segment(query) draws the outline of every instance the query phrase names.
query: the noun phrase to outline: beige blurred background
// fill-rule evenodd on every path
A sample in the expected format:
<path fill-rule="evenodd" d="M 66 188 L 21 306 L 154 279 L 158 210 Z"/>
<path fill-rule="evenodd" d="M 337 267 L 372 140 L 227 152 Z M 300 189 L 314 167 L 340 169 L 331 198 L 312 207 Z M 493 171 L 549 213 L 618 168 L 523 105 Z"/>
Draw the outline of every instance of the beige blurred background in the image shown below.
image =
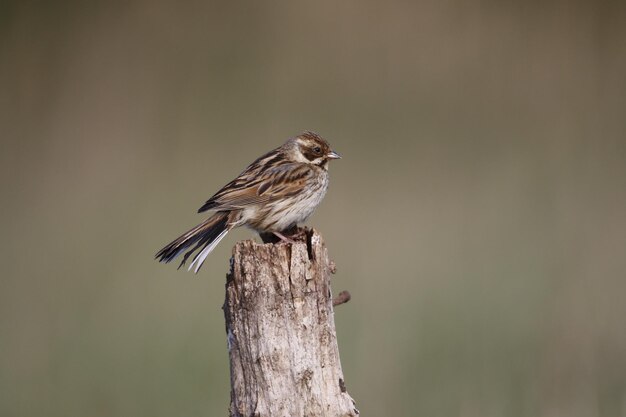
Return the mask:
<path fill-rule="evenodd" d="M 229 402 L 228 362 L 221 306 L 230 251 L 236 240 L 254 237 L 252 231 L 238 230 L 223 241 L 197 276 L 152 260 L 157 249 L 203 218 L 194 212 L 209 196 L 262 153 L 307 128 L 322 133 L 345 158 L 331 165 L 331 187 L 322 205 L 308 223 L 321 230 L 340 271 L 334 278 L 334 290 L 350 289 L 354 300 L 335 311 L 346 384 L 364 416 L 626 416 L 626 7 L 623 2 L 434 1 L 412 2 L 170 2 L 160 1 L 54 2 L 6 1 L 0 6 L 1 268 L 0 295 L 0 416 L 224 416 Z"/>

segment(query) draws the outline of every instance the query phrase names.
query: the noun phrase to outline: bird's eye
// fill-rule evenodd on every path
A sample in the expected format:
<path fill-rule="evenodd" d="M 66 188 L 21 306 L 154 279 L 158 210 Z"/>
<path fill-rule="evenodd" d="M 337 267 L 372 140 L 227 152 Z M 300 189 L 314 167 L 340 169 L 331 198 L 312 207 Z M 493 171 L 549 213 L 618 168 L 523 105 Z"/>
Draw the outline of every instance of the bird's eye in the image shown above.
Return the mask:
<path fill-rule="evenodd" d="M 321 153 L 321 147 L 318 146 L 314 148 L 313 151 L 318 154 Z"/>

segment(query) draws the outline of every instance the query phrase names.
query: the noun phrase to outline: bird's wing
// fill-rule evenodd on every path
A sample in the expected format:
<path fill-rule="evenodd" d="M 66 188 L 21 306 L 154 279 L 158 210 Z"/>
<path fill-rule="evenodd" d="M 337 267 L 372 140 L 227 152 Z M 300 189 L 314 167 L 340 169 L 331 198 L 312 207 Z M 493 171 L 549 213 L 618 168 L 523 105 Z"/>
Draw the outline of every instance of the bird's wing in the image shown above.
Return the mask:
<path fill-rule="evenodd" d="M 240 209 L 255 205 L 262 205 L 275 200 L 287 197 L 291 197 L 301 192 L 305 187 L 307 182 L 313 174 L 312 169 L 307 164 L 297 163 L 282 163 L 277 165 L 271 165 L 265 164 L 260 166 L 253 164 L 235 179 L 226 185 L 207 201 L 197 212 L 203 212 L 209 210 L 231 210 Z"/>

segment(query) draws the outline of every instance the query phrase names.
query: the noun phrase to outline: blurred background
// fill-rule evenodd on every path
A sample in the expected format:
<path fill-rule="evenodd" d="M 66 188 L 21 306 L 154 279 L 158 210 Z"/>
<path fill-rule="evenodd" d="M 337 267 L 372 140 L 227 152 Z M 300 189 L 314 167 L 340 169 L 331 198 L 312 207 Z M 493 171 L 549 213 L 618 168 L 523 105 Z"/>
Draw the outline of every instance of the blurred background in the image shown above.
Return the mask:
<path fill-rule="evenodd" d="M 333 2 L 173 2 L 161 1 L 59 2 L 3 1 L 0 7 L 0 261 L 0 415 L 5 416 L 223 416 L 229 405 L 229 370 L 221 305 L 231 249 L 236 240 L 254 238 L 252 231 L 238 229 L 223 241 L 197 276 L 152 260 L 158 249 L 204 218 L 194 212 L 204 201 L 258 156 L 307 128 L 324 135 L 344 158 L 332 164 L 330 193 L 308 224 L 320 230 L 338 267 L 333 290 L 349 289 L 354 299 L 335 312 L 346 385 L 364 416 L 625 416 L 626 408 L 626 7 L 623 2 L 507 1 Z"/>

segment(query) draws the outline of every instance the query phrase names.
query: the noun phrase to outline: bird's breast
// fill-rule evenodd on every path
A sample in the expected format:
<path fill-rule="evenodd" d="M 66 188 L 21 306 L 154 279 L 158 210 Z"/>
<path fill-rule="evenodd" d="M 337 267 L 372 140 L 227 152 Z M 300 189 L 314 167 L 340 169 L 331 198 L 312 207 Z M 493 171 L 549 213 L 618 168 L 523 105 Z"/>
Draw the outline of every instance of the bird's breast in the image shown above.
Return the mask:
<path fill-rule="evenodd" d="M 247 224 L 254 229 L 264 232 L 271 231 L 280 231 L 285 230 L 307 219 L 321 202 L 324 197 L 328 187 L 328 173 L 324 170 L 317 170 L 316 174 L 307 182 L 300 192 L 295 194 L 276 199 L 262 206 L 251 210 L 246 216 L 248 219 Z"/>

